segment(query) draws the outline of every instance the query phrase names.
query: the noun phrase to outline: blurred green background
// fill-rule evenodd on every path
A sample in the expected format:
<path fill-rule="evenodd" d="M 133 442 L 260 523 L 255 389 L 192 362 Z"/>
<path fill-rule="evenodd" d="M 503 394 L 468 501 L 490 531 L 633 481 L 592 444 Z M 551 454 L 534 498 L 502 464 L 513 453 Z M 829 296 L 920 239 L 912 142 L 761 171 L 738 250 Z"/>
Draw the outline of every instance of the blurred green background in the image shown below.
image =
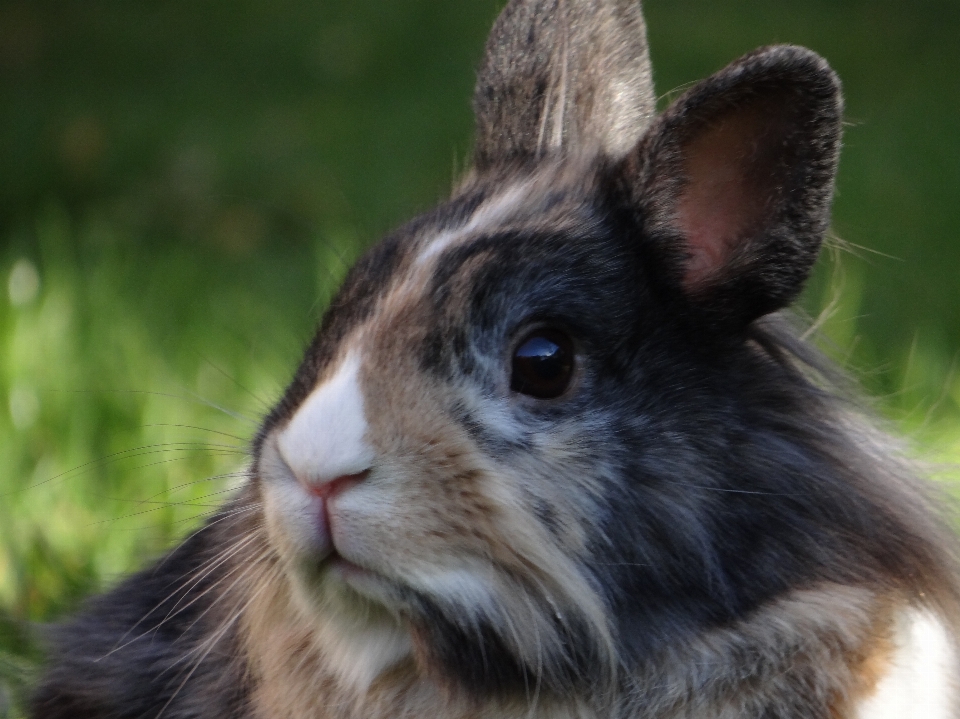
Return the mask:
<path fill-rule="evenodd" d="M 13 716 L 38 657 L 31 627 L 75 608 L 79 600 L 169 547 L 242 479 L 246 441 L 291 374 L 302 346 L 348 265 L 385 230 L 443 197 L 469 157 L 472 120 L 468 103 L 483 41 L 501 3 L 496 0 L 19 0 L 0 0 L 0 688 L 0 716 Z M 846 82 L 848 127 L 835 209 L 835 236 L 802 303 L 828 351 L 858 375 L 880 410 L 927 452 L 946 460 L 960 458 L 960 281 L 960 2 L 869 0 L 647 0 L 646 7 L 658 91 L 668 96 L 758 45 L 787 41 L 810 46 L 828 58 Z"/>

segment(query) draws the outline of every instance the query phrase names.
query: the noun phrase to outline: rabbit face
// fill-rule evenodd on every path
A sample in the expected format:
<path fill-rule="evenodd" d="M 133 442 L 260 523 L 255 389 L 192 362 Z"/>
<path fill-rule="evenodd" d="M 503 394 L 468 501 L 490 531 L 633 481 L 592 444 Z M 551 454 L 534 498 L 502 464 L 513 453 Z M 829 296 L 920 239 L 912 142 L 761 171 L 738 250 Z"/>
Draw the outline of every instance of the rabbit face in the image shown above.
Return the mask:
<path fill-rule="evenodd" d="M 737 619 L 788 588 L 844 578 L 835 558 L 853 555 L 842 537 L 861 536 L 866 512 L 854 511 L 812 429 L 802 427 L 811 401 L 766 351 L 755 321 L 795 297 L 810 269 L 827 225 L 839 137 L 840 99 L 837 79 L 820 58 L 800 48 L 771 48 L 748 55 L 688 92 L 655 121 L 639 7 L 631 2 L 598 3 L 604 12 L 565 27 L 564 54 L 556 55 L 557 19 L 514 1 L 495 26 L 476 94 L 478 136 L 474 170 L 450 201 L 384 240 L 355 267 L 333 303 L 291 386 L 257 438 L 255 474 L 271 546 L 282 558 L 302 611 L 342 653 L 333 663 L 363 683 L 405 658 L 423 672 L 479 694 L 540 688 L 563 697 L 609 685 L 619 671 L 667 651 L 672 644 Z M 597 73 L 597 61 L 614 65 L 610 73 Z"/>
<path fill-rule="evenodd" d="M 37 695 L 35 716 L 430 717 L 437 719 L 619 717 L 848 717 L 955 714 L 956 627 L 960 625 L 955 544 L 908 464 L 833 391 L 823 364 L 771 314 L 798 296 L 827 228 L 839 146 L 842 105 L 837 77 L 813 52 L 789 46 L 758 49 L 690 89 L 657 117 L 642 18 L 637 0 L 509 0 L 492 30 L 473 101 L 478 125 L 473 168 L 449 201 L 382 240 L 349 273 L 284 395 L 255 438 L 250 482 L 209 523 L 156 565 L 96 602 L 61 638 L 60 661 Z"/>
<path fill-rule="evenodd" d="M 353 616 L 374 604 L 409 630 L 422 661 L 490 685 L 514 684 L 538 675 L 557 685 L 610 669 L 613 652 L 604 597 L 592 567 L 597 543 L 611 531 L 603 508 L 620 476 L 617 457 L 608 450 L 623 421 L 616 374 L 626 371 L 623 338 L 635 335 L 636 312 L 622 298 L 643 288 L 627 281 L 638 272 L 636 259 L 596 207 L 596 189 L 583 183 L 582 167 L 566 188 L 570 167 L 555 167 L 518 179 L 497 193 L 480 185 L 376 250 L 370 262 L 378 265 L 401 244 L 392 274 L 374 288 L 375 298 L 354 295 L 367 312 L 337 304 L 354 321 L 330 339 L 322 332 L 301 371 L 316 371 L 316 378 L 302 379 L 303 393 L 264 435 L 259 466 L 270 536 L 290 561 L 298 583 L 327 609 Z M 533 341 L 564 352 L 559 380 L 544 398 L 516 385 L 517 353 Z"/>

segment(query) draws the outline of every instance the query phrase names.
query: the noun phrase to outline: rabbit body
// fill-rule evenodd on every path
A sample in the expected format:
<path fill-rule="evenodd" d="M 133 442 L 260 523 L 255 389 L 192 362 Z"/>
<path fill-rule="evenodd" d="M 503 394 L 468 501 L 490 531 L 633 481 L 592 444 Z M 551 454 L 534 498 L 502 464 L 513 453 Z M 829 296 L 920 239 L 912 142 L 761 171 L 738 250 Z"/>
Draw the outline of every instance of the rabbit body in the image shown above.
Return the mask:
<path fill-rule="evenodd" d="M 640 7 L 631 0 L 511 0 L 494 26 L 476 90 L 477 137 L 474 167 L 450 200 L 387 237 L 352 268 L 291 383 L 255 438 L 249 482 L 220 514 L 160 562 L 92 603 L 57 639 L 57 657 L 34 698 L 34 717 L 503 717 L 616 717 L 644 719 L 954 717 L 958 591 L 953 540 L 925 485 L 889 439 L 832 388 L 829 369 L 775 313 L 796 297 L 817 255 L 828 222 L 843 114 L 839 83 L 825 62 L 808 50 L 786 46 L 759 49 L 692 88 L 657 117 Z"/>

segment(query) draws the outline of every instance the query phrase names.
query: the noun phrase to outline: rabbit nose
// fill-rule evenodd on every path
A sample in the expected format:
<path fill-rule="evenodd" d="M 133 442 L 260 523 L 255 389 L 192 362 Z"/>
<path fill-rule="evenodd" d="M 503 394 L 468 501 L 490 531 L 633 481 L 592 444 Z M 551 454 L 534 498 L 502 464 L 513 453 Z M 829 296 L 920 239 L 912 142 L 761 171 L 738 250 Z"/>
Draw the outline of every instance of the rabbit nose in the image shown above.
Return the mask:
<path fill-rule="evenodd" d="M 362 482 L 369 475 L 370 469 L 355 474 L 343 475 L 327 481 L 313 482 L 307 483 L 307 488 L 310 493 L 322 499 L 326 503 L 332 498 L 353 486 Z"/>
<path fill-rule="evenodd" d="M 303 483 L 308 492 L 320 500 L 316 527 L 322 543 L 322 553 L 324 560 L 337 552 L 335 541 L 336 525 L 335 511 L 330 506 L 338 495 L 361 482 L 369 475 L 370 469 L 358 473 L 338 476 L 332 480 Z"/>
<path fill-rule="evenodd" d="M 333 374 L 312 391 L 277 435 L 276 445 L 280 455 L 292 474 L 313 494 L 322 498 L 335 495 L 361 479 L 374 464 L 376 456 L 366 437 L 368 430 L 359 375 L 360 364 L 358 356 L 350 354 Z"/>

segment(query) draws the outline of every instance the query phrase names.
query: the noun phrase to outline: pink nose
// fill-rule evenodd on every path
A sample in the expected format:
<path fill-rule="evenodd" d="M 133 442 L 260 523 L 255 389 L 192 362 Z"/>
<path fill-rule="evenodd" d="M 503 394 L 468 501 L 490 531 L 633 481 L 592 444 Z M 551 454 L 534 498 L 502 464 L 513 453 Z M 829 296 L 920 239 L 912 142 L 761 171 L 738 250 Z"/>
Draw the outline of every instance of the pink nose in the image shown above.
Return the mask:
<path fill-rule="evenodd" d="M 339 476 L 331 480 L 319 483 L 308 483 L 307 488 L 310 493 L 324 500 L 324 505 L 330 499 L 351 487 L 363 481 L 369 474 L 369 470 L 355 474 Z"/>
<path fill-rule="evenodd" d="M 301 482 L 309 493 L 321 500 L 318 509 L 316 529 L 317 533 L 318 549 L 322 559 L 326 558 L 336 551 L 333 534 L 334 530 L 330 508 L 330 500 L 349 488 L 363 481 L 369 473 L 369 469 L 356 474 L 340 476 L 326 482 Z"/>

